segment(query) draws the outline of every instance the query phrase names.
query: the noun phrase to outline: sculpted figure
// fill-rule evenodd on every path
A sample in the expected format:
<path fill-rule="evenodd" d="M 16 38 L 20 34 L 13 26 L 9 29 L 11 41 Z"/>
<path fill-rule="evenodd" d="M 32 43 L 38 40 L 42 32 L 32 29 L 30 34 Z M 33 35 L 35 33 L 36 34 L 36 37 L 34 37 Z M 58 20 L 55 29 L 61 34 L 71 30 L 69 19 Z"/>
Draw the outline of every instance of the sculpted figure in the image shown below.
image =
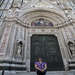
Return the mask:
<path fill-rule="evenodd" d="M 70 41 L 69 40 L 68 44 L 71 55 L 75 54 L 75 46 L 74 42 Z"/>
<path fill-rule="evenodd" d="M 17 46 L 17 56 L 22 56 L 23 46 L 23 42 L 22 41 L 18 41 Z"/>

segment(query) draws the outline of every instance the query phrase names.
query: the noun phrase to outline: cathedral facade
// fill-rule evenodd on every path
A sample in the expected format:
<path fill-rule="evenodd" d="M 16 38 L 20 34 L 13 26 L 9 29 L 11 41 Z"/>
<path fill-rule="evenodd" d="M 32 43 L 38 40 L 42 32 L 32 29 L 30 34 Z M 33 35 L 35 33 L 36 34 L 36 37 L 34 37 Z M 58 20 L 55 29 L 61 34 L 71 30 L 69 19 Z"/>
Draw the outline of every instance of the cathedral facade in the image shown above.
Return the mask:
<path fill-rule="evenodd" d="M 11 70 L 19 70 L 30 71 L 34 71 L 34 63 L 38 57 L 42 57 L 44 61 L 46 61 L 48 64 L 48 71 L 58 71 L 71 70 L 75 70 L 75 24 L 75 4 L 74 0 L 37 0 L 1 0 L 0 3 L 0 69 Z"/>

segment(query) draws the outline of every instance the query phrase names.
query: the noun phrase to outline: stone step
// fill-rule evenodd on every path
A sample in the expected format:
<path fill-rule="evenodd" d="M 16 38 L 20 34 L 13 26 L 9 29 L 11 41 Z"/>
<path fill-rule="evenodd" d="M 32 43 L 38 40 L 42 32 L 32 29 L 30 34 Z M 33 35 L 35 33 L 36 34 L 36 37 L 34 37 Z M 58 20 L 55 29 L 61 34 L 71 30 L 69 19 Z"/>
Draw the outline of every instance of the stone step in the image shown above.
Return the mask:
<path fill-rule="evenodd" d="M 26 69 L 26 63 L 25 62 L 17 61 L 12 61 L 6 60 L 8 61 L 4 60 L 2 61 L 0 61 L 0 70 L 10 70 L 14 71 L 12 70 L 21 71 L 25 71 Z"/>
<path fill-rule="evenodd" d="M 46 75 L 75 75 L 75 71 L 67 71 L 69 72 L 64 71 L 60 72 L 62 71 L 56 71 L 52 72 L 47 72 Z M 9 72 L 5 72 L 5 74 L 3 75 L 36 75 L 36 73 L 34 72 L 18 72 L 13 71 Z M 1 71 L 0 74 L 1 75 Z"/>
<path fill-rule="evenodd" d="M 75 70 L 75 60 L 69 60 L 68 65 L 69 63 L 69 70 Z"/>

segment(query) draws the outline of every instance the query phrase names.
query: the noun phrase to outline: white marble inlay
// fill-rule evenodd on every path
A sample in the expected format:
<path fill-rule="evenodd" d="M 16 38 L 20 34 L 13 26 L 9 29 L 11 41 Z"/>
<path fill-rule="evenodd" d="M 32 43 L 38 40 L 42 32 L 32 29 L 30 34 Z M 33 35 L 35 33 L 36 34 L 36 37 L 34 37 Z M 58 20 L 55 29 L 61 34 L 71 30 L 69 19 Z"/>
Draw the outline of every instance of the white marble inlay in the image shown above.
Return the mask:
<path fill-rule="evenodd" d="M 5 28 L 4 33 L 1 41 L 0 50 L 0 55 L 5 55 L 6 52 L 5 52 L 7 48 L 9 37 L 11 29 L 11 25 L 9 25 Z"/>

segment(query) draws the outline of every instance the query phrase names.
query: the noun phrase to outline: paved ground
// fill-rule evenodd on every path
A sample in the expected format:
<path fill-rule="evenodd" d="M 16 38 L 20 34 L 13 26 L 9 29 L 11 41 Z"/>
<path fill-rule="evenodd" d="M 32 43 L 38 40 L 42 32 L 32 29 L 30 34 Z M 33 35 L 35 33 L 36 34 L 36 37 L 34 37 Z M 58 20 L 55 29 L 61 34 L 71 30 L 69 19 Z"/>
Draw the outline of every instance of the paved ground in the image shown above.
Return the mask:
<path fill-rule="evenodd" d="M 36 73 L 34 72 L 16 72 L 12 71 L 14 72 L 5 72 L 5 74 L 3 75 L 36 75 Z M 68 72 L 47 72 L 47 74 L 45 75 L 75 75 L 75 71 L 72 71 Z M 0 74 L 1 75 L 1 71 Z"/>

